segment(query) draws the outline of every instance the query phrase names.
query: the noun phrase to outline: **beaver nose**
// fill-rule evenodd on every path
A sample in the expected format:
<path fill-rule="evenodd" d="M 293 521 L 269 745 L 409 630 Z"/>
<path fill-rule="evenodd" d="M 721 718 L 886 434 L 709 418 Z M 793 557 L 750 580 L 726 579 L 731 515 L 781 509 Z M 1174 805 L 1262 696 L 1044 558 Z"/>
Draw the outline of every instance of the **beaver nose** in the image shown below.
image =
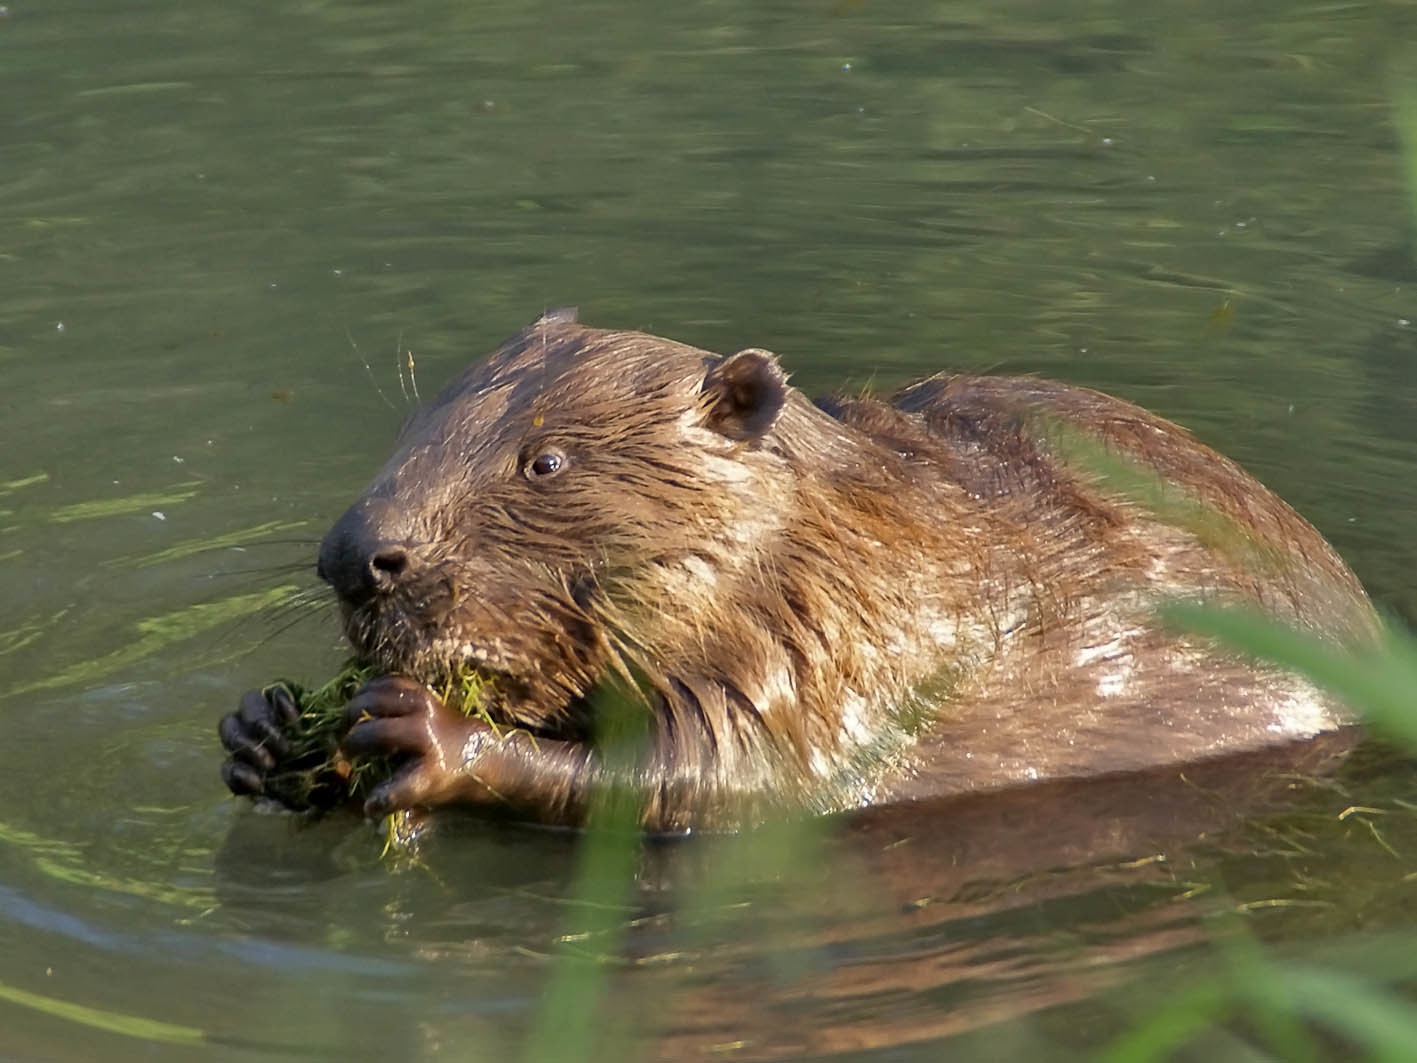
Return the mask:
<path fill-rule="evenodd" d="M 318 575 L 328 583 L 344 601 L 357 605 L 375 596 L 392 590 L 409 577 L 412 569 L 412 556 L 406 544 L 405 522 L 400 509 L 387 502 L 375 499 L 363 501 L 350 508 L 333 526 L 322 541 L 317 568 Z"/>

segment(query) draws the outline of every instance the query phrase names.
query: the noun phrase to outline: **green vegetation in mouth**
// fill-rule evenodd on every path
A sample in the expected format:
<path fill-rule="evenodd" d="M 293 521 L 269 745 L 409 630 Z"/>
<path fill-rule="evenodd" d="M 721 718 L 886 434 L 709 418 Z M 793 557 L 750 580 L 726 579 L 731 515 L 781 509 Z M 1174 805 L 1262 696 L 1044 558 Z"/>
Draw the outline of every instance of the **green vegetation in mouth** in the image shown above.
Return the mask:
<path fill-rule="evenodd" d="M 285 688 L 301 712 L 297 721 L 285 729 L 291 749 L 266 779 L 267 793 L 294 810 L 324 811 L 347 802 L 364 800 L 377 785 L 391 776 L 397 765 L 392 757 L 349 758 L 338 748 L 346 732 L 346 706 L 366 683 L 384 673 L 377 667 L 351 657 L 336 675 L 317 687 L 307 687 L 289 680 L 278 680 L 263 690 L 268 699 L 276 688 Z M 477 716 L 494 728 L 498 727 L 486 710 L 491 681 L 476 668 L 465 668 L 429 686 L 447 706 L 467 716 Z"/>

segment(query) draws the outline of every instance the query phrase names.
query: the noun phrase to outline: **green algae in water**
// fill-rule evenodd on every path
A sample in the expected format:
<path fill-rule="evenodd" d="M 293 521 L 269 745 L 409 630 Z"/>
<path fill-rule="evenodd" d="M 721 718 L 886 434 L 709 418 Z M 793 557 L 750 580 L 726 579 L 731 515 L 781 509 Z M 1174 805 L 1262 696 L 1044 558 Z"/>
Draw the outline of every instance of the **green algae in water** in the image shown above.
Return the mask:
<path fill-rule="evenodd" d="M 366 683 L 382 674 L 378 668 L 351 658 L 336 675 L 318 687 L 307 687 L 289 680 L 279 680 L 262 690 L 268 699 L 276 689 L 285 689 L 301 712 L 297 721 L 286 729 L 290 750 L 266 779 L 266 792 L 285 806 L 297 810 L 324 811 L 349 802 L 362 802 L 379 784 L 394 774 L 398 759 L 390 757 L 349 758 L 338 749 L 346 730 L 346 705 Z M 474 668 L 458 672 L 432 687 L 445 705 L 470 717 L 475 715 L 497 730 L 484 705 L 489 680 Z"/>

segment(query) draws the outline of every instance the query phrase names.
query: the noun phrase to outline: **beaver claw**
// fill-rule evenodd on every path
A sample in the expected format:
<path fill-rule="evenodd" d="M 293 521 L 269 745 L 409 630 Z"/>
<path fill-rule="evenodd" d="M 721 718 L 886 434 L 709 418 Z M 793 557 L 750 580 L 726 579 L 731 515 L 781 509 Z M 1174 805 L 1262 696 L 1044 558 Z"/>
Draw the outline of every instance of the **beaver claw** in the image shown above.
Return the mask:
<path fill-rule="evenodd" d="M 222 718 L 217 732 L 229 756 L 222 767 L 222 779 L 233 794 L 272 801 L 294 812 L 325 811 L 351 799 L 347 759 L 391 758 L 394 773 L 373 788 L 364 804 L 365 815 L 375 818 L 398 810 L 428 809 L 457 800 L 468 784 L 465 764 L 479 747 L 478 739 L 492 734 L 489 728 L 450 709 L 426 687 L 404 676 L 383 676 L 367 682 L 346 705 L 344 723 L 347 730 L 336 757 L 326 746 L 300 746 L 296 730 L 302 716 L 294 694 L 281 684 L 242 695 L 237 711 Z"/>
<path fill-rule="evenodd" d="M 321 760 L 318 754 L 291 755 L 290 731 L 299 721 L 300 711 L 292 691 L 278 684 L 261 691 L 248 691 L 241 698 L 237 711 L 222 718 L 217 731 L 223 746 L 230 755 L 222 767 L 222 779 L 233 794 L 274 801 L 288 809 L 299 811 L 330 807 L 337 802 L 338 778 Z"/>
<path fill-rule="evenodd" d="M 386 676 L 371 680 L 355 696 L 346 708 L 347 733 L 340 748 L 348 757 L 392 756 L 400 759 L 400 766 L 393 776 L 375 787 L 363 806 L 366 816 L 377 817 L 398 810 L 435 807 L 456 800 L 467 784 L 465 765 L 477 737 L 492 734 L 486 725 L 447 708 L 431 690 L 414 680 L 400 676 Z"/>

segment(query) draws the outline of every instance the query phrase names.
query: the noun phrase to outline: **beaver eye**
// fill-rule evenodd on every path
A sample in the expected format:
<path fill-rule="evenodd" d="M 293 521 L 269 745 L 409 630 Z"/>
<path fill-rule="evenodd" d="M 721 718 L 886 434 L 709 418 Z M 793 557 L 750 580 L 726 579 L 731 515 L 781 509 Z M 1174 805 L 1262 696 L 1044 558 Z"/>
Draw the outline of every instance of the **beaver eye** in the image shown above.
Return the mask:
<path fill-rule="evenodd" d="M 529 480 L 543 480 L 554 476 L 564 468 L 566 460 L 564 455 L 560 450 L 550 449 L 539 453 L 524 466 L 524 473 Z"/>

